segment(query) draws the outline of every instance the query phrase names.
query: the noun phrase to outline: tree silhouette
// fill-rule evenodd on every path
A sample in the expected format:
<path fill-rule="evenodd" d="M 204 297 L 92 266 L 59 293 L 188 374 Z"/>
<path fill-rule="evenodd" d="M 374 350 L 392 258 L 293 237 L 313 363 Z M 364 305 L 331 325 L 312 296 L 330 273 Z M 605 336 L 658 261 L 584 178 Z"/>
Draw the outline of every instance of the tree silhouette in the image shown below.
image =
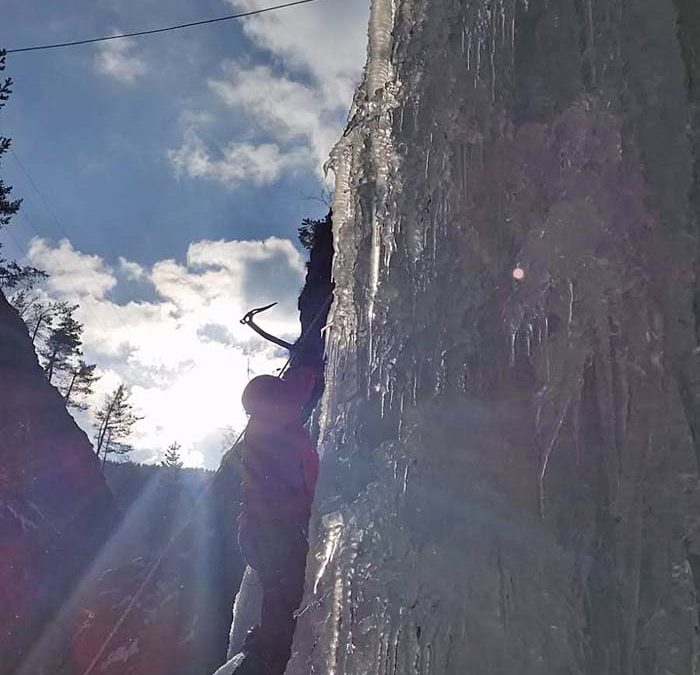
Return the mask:
<path fill-rule="evenodd" d="M 24 289 L 15 293 L 8 298 L 10 302 L 20 315 L 26 326 L 34 345 L 44 342 L 56 317 L 68 307 L 68 302 L 50 302 L 35 294 Z"/>
<path fill-rule="evenodd" d="M 40 351 L 44 361 L 44 366 L 49 382 L 52 382 L 54 375 L 59 371 L 63 372 L 72 370 L 72 366 L 81 355 L 82 335 L 83 326 L 72 316 L 78 305 L 68 305 L 64 303 L 58 310 L 57 322 L 51 329 L 45 344 Z"/>
<path fill-rule="evenodd" d="M 9 299 L 12 305 L 16 308 L 24 322 L 47 375 L 59 390 L 63 396 L 67 406 L 86 411 L 88 406 L 87 399 L 92 392 L 93 385 L 99 378 L 95 373 L 97 365 L 84 362 L 81 348 L 83 327 L 71 316 L 77 307 L 66 302 L 51 302 L 34 293 L 22 290 L 13 294 Z"/>
<path fill-rule="evenodd" d="M 100 377 L 95 374 L 96 364 L 89 364 L 80 358 L 78 363 L 67 371 L 65 374 L 67 382 L 63 389 L 62 393 L 67 406 L 82 410 L 86 410 L 88 406 L 86 400 L 92 392 L 93 385 Z"/>
<path fill-rule="evenodd" d="M 120 384 L 113 392 L 106 397 L 101 407 L 96 411 L 95 416 L 99 423 L 95 439 L 95 451 L 98 456 L 102 455 L 103 467 L 108 455 L 124 456 L 131 452 L 134 448 L 125 442 L 131 434 L 135 423 L 141 419 L 135 412 L 130 400 L 130 393 L 126 385 Z"/>
<path fill-rule="evenodd" d="M 183 467 L 183 463 L 180 452 L 181 448 L 180 444 L 174 441 L 167 449 L 162 462 L 161 461 L 161 466 L 173 469 L 180 469 Z"/>
<path fill-rule="evenodd" d="M 307 250 L 311 250 L 319 233 L 327 224 L 327 219 L 313 220 L 315 219 L 306 218 L 302 220 L 302 225 L 297 229 L 298 233 L 298 238 L 302 246 Z"/>
<path fill-rule="evenodd" d="M 22 266 L 14 261 L 9 261 L 0 254 L 0 287 L 12 289 L 21 286 L 29 287 L 38 280 L 47 275 L 43 272 L 32 267 Z M 12 198 L 12 186 L 7 185 L 0 177 L 0 229 L 8 226 L 13 216 L 19 211 L 21 200 Z M 0 81 L 0 110 L 4 107 L 12 91 L 12 81 L 9 77 Z M 10 149 L 12 140 L 0 134 L 0 160 Z M 5 50 L 0 50 L 0 72 L 5 71 L 6 54 Z"/>

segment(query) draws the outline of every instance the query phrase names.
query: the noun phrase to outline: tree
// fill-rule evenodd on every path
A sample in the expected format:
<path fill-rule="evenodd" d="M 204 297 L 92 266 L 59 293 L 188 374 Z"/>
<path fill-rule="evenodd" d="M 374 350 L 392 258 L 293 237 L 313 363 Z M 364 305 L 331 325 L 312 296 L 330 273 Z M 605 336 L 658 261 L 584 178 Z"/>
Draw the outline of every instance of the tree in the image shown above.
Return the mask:
<path fill-rule="evenodd" d="M 174 441 L 167 449 L 163 460 L 160 464 L 164 467 L 174 469 L 180 469 L 183 467 L 183 463 L 180 452 L 182 446 L 178 443 Z"/>
<path fill-rule="evenodd" d="M 19 265 L 16 261 L 7 261 L 0 252 L 0 287 L 13 289 L 19 286 L 31 287 L 37 281 L 47 275 L 43 272 L 33 267 Z M 12 186 L 6 185 L 0 177 L 0 230 L 10 224 L 11 218 L 19 211 L 21 200 L 12 198 Z M 12 81 L 9 77 L 0 81 L 0 109 L 2 109 L 9 98 L 12 90 Z M 11 149 L 11 139 L 0 135 L 0 158 Z M 4 72 L 6 54 L 4 50 L 0 50 L 0 72 Z"/>
<path fill-rule="evenodd" d="M 327 225 L 327 219 L 314 220 L 314 219 L 307 218 L 302 220 L 302 224 L 298 229 L 298 237 L 301 244 L 305 249 L 310 250 L 312 249 L 316 238 L 320 230 Z"/>
<path fill-rule="evenodd" d="M 68 309 L 68 302 L 52 302 L 24 289 L 16 292 L 8 298 L 10 302 L 20 315 L 26 326 L 34 345 L 45 342 L 52 325 L 57 316 Z"/>
<path fill-rule="evenodd" d="M 100 378 L 95 374 L 96 364 L 89 364 L 80 358 L 78 363 L 66 372 L 67 383 L 63 389 L 62 393 L 67 406 L 82 410 L 86 410 L 88 406 L 86 400 L 92 392 L 93 385 Z"/>
<path fill-rule="evenodd" d="M 73 365 L 81 356 L 82 335 L 83 327 L 73 316 L 73 312 L 77 309 L 78 305 L 69 305 L 63 302 L 58 309 L 57 322 L 52 327 L 41 354 L 45 361 L 44 366 L 49 382 L 53 380 L 54 374 L 58 371 L 64 372 L 71 370 Z"/>
<path fill-rule="evenodd" d="M 34 345 L 47 339 L 54 320 L 67 307 L 67 303 L 63 302 L 43 302 L 38 300 L 28 307 L 27 315 L 22 317 L 30 333 L 32 341 Z"/>
<path fill-rule="evenodd" d="M 95 373 L 96 365 L 85 362 L 82 357 L 82 325 L 74 319 L 73 314 L 78 305 L 70 305 L 65 301 L 51 302 L 36 294 L 21 290 L 10 296 L 10 303 L 16 308 L 24 322 L 50 381 L 54 383 L 64 398 L 67 406 L 82 410 L 88 409 L 86 399 L 92 392 L 92 388 L 98 377 Z"/>
<path fill-rule="evenodd" d="M 124 384 L 120 384 L 111 394 L 107 395 L 101 407 L 96 411 L 95 416 L 99 423 L 95 439 L 95 451 L 98 457 L 102 455 L 103 467 L 109 453 L 118 456 L 125 456 L 134 449 L 125 442 L 131 434 L 135 423 L 142 419 L 135 412 L 130 400 L 130 392 Z"/>

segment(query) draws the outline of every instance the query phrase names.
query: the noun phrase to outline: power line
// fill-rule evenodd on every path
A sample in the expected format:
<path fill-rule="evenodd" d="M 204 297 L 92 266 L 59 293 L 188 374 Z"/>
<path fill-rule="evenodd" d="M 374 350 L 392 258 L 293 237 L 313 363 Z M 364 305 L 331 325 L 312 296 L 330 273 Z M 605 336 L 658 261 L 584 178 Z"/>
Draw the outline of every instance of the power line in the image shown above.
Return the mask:
<path fill-rule="evenodd" d="M 10 152 L 13 158 L 24 174 L 30 184 L 39 197 L 50 216 L 58 226 L 67 240 L 70 242 L 71 238 L 66 228 L 60 220 L 42 192 L 37 185 L 29 171 L 20 159 L 15 150 L 11 147 Z M 85 310 L 90 313 L 100 331 L 109 339 L 109 335 L 104 325 L 93 308 L 88 306 L 84 306 Z M 28 217 L 25 209 L 20 209 L 20 214 L 35 233 L 38 238 L 43 238 L 34 223 Z M 47 253 L 53 261 L 57 270 L 62 270 L 62 266 L 56 253 L 56 250 L 49 247 Z M 128 331 L 128 328 L 123 320 L 114 307 L 112 303 L 108 303 L 114 315 L 123 328 Z M 68 281 L 69 289 L 76 300 L 80 295 L 72 281 Z M 29 252 L 27 248 L 27 258 Z"/>
<path fill-rule="evenodd" d="M 11 146 L 10 151 L 13 158 L 44 205 L 47 211 L 53 220 L 58 226 L 66 238 L 70 239 L 69 234 L 42 192 L 37 185 L 29 171 L 19 157 L 15 150 Z"/>
<path fill-rule="evenodd" d="M 126 38 L 150 35 L 210 24 L 238 19 L 262 14 L 317 1 L 319 0 L 297 0 L 290 2 L 256 10 L 209 19 L 175 25 L 161 28 L 87 39 L 12 49 L 6 50 L 6 54 L 54 49 L 95 43 Z"/>

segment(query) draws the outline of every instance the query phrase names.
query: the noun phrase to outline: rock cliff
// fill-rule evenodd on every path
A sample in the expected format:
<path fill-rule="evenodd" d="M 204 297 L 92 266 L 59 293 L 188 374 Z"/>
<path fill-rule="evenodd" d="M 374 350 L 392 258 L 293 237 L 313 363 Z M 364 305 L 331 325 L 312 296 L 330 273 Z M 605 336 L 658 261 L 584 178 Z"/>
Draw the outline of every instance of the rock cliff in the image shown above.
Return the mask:
<path fill-rule="evenodd" d="M 62 397 L 48 382 L 38 363 L 25 327 L 19 316 L 0 292 L 0 599 L 0 673 L 10 673 L 28 657 L 44 627 L 57 619 L 57 614 L 68 596 L 69 590 L 97 550 L 113 521 L 114 510 L 111 496 L 89 441 L 67 412 Z"/>

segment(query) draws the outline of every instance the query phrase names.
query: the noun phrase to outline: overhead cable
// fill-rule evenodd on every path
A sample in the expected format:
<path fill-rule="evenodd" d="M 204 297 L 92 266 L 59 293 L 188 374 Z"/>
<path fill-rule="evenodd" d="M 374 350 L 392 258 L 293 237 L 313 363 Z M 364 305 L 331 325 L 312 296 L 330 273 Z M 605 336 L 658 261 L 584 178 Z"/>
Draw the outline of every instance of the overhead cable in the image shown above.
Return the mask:
<path fill-rule="evenodd" d="M 11 49 L 6 50 L 6 54 L 45 50 L 76 46 L 134 37 L 150 35 L 210 24 L 244 18 L 271 12 L 291 7 L 318 1 L 319 0 L 296 0 L 286 3 L 226 16 L 186 23 L 160 28 L 86 39 Z"/>

